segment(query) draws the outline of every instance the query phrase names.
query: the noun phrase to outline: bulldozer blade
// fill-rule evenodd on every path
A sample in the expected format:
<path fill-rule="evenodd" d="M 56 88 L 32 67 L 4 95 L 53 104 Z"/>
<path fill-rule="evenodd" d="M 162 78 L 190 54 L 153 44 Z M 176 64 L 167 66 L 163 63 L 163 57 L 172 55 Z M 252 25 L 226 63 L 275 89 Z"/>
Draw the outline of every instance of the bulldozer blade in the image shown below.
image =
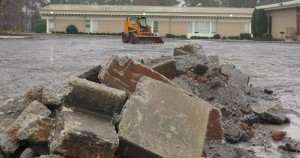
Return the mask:
<path fill-rule="evenodd" d="M 161 38 L 162 37 L 150 36 L 138 36 L 136 37 L 137 39 L 137 43 L 142 44 L 152 44 L 159 43 L 157 44 L 161 43 L 165 43 L 164 42 Z"/>

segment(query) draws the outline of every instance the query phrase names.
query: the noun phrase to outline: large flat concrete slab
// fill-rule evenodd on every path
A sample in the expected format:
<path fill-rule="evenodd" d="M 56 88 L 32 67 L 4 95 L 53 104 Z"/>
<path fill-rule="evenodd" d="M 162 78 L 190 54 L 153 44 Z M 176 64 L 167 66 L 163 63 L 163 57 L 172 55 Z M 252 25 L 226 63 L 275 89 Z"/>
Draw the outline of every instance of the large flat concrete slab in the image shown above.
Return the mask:
<path fill-rule="evenodd" d="M 119 135 L 120 139 L 145 151 L 145 153 L 149 152 L 153 154 L 147 157 L 184 157 L 189 158 L 201 157 L 203 145 L 206 135 L 209 114 L 212 108 L 210 104 L 198 98 L 193 97 L 177 87 L 149 78 L 143 77 L 138 83 L 135 93 L 133 93 L 125 105 L 125 109 L 123 111 L 123 118 L 120 123 L 119 128 Z M 126 155 L 129 157 L 134 157 L 134 155 Z M 128 153 L 130 153 L 131 148 L 128 148 Z"/>

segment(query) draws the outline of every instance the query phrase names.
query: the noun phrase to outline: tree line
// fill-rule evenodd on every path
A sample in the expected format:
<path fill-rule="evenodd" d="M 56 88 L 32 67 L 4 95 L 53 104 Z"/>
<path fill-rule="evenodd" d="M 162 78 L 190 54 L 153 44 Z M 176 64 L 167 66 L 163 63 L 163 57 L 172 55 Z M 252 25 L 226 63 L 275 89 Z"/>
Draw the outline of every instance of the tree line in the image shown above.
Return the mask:
<path fill-rule="evenodd" d="M 233 7 L 252 8 L 256 6 L 282 2 L 288 0 L 0 0 L 0 31 L 5 30 L 17 30 L 23 32 L 28 32 L 33 31 L 34 27 L 41 19 L 39 12 L 40 8 L 50 4 L 76 4 L 99 5 L 136 5 L 159 6 L 170 6 L 193 7 Z"/>

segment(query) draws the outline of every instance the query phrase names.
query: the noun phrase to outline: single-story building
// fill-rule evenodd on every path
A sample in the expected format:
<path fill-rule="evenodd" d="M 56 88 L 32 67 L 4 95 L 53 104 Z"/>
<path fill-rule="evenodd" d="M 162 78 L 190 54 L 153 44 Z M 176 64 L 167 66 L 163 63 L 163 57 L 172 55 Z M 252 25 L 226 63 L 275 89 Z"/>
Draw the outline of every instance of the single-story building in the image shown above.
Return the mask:
<path fill-rule="evenodd" d="M 182 35 L 186 35 L 188 38 L 192 36 L 206 36 L 210 37 L 217 33 L 223 36 L 239 36 L 240 33 L 251 33 L 251 19 L 253 8 L 215 8 L 193 7 L 165 7 L 157 6 L 113 5 L 61 5 L 63 4 L 55 5 L 54 4 L 41 8 L 40 12 L 42 19 L 46 19 L 47 23 L 47 33 L 59 31 L 65 31 L 67 26 L 72 24 L 78 27 L 79 32 L 94 33 L 98 32 L 111 33 L 121 33 L 124 29 L 124 24 L 126 17 L 131 17 L 146 16 L 148 20 L 148 24 L 152 27 L 153 31 L 161 36 L 165 36 L 167 34 Z"/>
<path fill-rule="evenodd" d="M 268 33 L 272 34 L 273 38 L 278 39 L 284 39 L 288 40 L 291 39 L 300 41 L 300 0 L 293 0 L 295 1 L 291 1 L 279 3 L 269 5 L 259 6 L 255 8 L 259 9 L 263 9 L 266 11 L 268 19 Z"/>

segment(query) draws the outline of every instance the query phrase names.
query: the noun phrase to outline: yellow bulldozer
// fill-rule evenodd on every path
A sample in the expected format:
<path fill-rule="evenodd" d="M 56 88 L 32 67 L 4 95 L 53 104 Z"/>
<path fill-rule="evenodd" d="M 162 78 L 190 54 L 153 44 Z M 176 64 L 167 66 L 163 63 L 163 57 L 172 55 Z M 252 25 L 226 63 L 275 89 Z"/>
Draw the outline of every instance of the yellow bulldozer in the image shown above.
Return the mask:
<path fill-rule="evenodd" d="M 124 25 L 124 31 L 122 34 L 122 39 L 123 43 L 129 43 L 129 42 L 133 44 L 139 44 L 158 43 L 164 43 L 162 39 L 158 36 L 152 32 L 151 28 L 147 23 L 146 17 L 128 17 L 125 22 Z"/>

